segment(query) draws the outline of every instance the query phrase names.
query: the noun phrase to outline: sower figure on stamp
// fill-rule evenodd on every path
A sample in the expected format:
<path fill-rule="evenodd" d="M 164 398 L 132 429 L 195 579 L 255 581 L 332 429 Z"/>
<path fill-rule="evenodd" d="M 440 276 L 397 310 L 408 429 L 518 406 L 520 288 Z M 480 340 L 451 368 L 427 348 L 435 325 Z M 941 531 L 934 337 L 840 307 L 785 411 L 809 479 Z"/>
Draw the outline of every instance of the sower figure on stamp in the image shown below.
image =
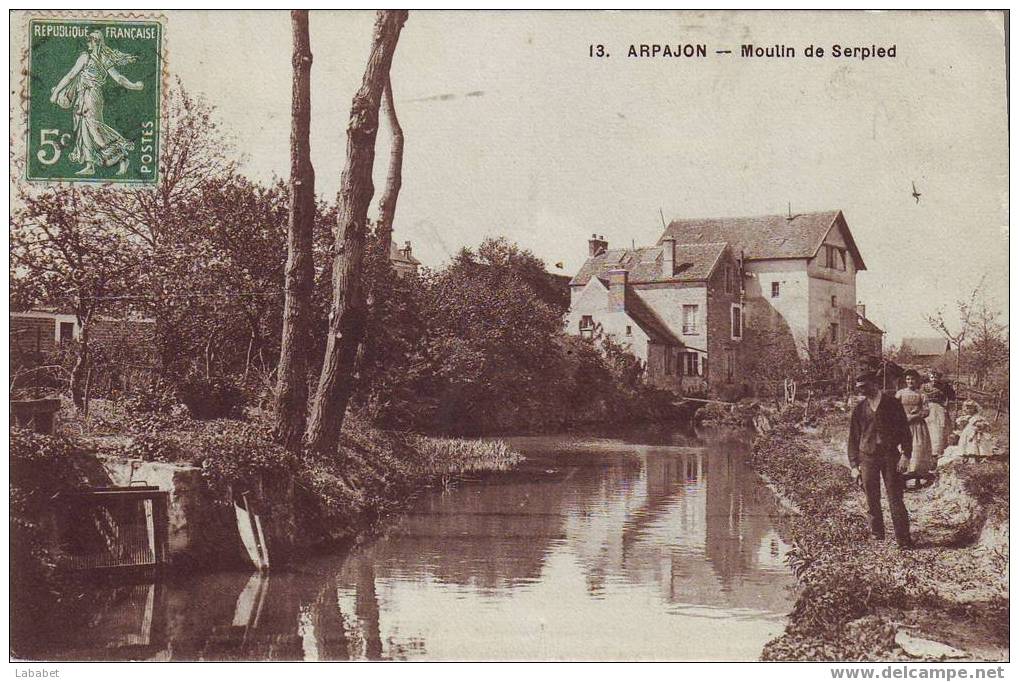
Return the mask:
<path fill-rule="evenodd" d="M 856 389 L 863 398 L 854 409 L 851 418 L 848 445 L 848 456 L 854 479 L 861 480 L 866 494 L 872 534 L 877 539 L 883 539 L 885 532 L 880 490 L 883 478 L 896 539 L 901 548 L 912 547 L 908 516 L 903 499 L 904 482 L 903 473 L 908 469 L 912 450 L 913 439 L 904 409 L 898 400 L 881 392 L 873 374 L 864 374 L 857 378 Z"/>
<path fill-rule="evenodd" d="M 143 83 L 129 80 L 117 71 L 116 67 L 134 62 L 136 57 L 106 46 L 101 32 L 95 31 L 89 35 L 87 51 L 81 53 L 74 66 L 51 91 L 50 101 L 65 109 L 72 109 L 75 139 L 69 159 L 84 165 L 77 175 L 94 175 L 96 164 L 107 167 L 119 164 L 117 175 L 124 175 L 128 167 L 128 153 L 134 149 L 134 144 L 104 122 L 104 102 L 103 87 L 108 77 L 128 90 L 143 90 Z"/>

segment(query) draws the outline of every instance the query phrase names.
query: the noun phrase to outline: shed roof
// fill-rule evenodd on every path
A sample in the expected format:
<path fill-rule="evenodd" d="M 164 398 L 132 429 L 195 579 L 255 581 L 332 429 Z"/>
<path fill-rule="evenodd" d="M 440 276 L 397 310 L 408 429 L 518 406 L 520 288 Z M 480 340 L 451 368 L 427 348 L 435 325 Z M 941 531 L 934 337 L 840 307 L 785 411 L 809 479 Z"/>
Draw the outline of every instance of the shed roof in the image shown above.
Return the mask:
<path fill-rule="evenodd" d="M 782 214 L 744 217 L 702 218 L 674 220 L 669 224 L 658 243 L 667 237 L 675 238 L 677 245 L 727 241 L 737 252 L 742 251 L 746 259 L 753 260 L 799 258 L 812 258 L 818 251 L 829 231 L 838 223 L 843 227 L 843 236 L 859 270 L 867 269 L 840 210 L 831 210 L 821 212 L 801 213 L 790 216 Z"/>

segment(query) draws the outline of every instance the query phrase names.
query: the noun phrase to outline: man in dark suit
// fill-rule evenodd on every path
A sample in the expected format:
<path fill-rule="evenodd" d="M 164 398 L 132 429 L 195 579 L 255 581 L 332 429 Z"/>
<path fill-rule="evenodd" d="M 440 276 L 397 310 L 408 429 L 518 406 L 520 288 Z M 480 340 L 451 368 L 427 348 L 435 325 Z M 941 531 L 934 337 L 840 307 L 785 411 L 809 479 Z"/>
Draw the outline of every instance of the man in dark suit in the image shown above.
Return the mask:
<path fill-rule="evenodd" d="M 878 539 L 884 539 L 885 529 L 880 496 L 880 485 L 883 478 L 896 539 L 901 548 L 912 547 L 908 515 L 903 500 L 904 480 L 902 474 L 908 469 L 912 448 L 912 437 L 903 407 L 897 399 L 880 391 L 875 377 L 870 373 L 857 378 L 856 389 L 863 398 L 852 411 L 848 443 L 848 456 L 854 479 L 861 480 L 866 494 L 872 535 Z"/>

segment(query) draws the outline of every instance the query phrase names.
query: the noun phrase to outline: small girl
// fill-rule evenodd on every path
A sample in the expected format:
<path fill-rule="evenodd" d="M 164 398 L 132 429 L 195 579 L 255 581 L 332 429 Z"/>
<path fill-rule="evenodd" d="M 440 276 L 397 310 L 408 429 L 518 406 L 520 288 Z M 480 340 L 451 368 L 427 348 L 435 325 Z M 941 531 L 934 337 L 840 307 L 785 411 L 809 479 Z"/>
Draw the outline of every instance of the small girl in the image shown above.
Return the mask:
<path fill-rule="evenodd" d="M 980 413 L 980 407 L 974 400 L 970 399 L 964 402 L 962 406 L 963 415 L 957 421 L 961 422 L 965 420 L 966 424 L 960 434 L 959 444 L 964 456 L 990 457 L 993 453 L 993 438 L 990 432 L 990 423 Z"/>

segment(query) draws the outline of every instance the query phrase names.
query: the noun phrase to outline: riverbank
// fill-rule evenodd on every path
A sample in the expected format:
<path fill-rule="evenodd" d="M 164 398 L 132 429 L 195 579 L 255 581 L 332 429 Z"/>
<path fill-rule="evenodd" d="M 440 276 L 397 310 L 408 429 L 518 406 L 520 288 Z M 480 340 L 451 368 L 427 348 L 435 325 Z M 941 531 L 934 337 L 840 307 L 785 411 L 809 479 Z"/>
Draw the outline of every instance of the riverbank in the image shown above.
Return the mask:
<path fill-rule="evenodd" d="M 798 582 L 797 599 L 785 633 L 765 646 L 762 660 L 1008 660 L 1008 463 L 963 464 L 956 461 L 941 469 L 935 486 L 905 494 L 916 548 L 902 552 L 892 540 L 880 542 L 870 539 L 862 491 L 855 485 L 845 464 L 844 434 L 836 427 L 804 429 L 782 424 L 754 442 L 752 465 L 793 510 L 786 519 L 793 547 L 788 558 Z"/>
<path fill-rule="evenodd" d="M 266 536 L 275 567 L 320 553 L 340 549 L 374 537 L 421 492 L 430 488 L 449 488 L 462 479 L 513 469 L 523 458 L 500 441 L 468 440 L 379 431 L 355 418 L 347 418 L 336 457 L 299 458 L 275 445 L 268 436 L 268 425 L 256 420 L 222 419 L 207 421 L 151 413 L 130 415 L 100 410 L 87 422 L 64 420 L 62 435 L 47 436 L 11 429 L 12 615 L 12 645 L 17 652 L 39 637 L 38 629 L 58 625 L 33 616 L 39 612 L 73 614 L 80 580 L 70 572 L 55 533 L 53 496 L 87 487 L 145 482 L 169 491 L 170 561 L 168 576 L 189 575 L 202 570 L 245 566 L 246 558 L 238 536 L 233 504 L 234 492 L 251 491 L 267 521 Z"/>

